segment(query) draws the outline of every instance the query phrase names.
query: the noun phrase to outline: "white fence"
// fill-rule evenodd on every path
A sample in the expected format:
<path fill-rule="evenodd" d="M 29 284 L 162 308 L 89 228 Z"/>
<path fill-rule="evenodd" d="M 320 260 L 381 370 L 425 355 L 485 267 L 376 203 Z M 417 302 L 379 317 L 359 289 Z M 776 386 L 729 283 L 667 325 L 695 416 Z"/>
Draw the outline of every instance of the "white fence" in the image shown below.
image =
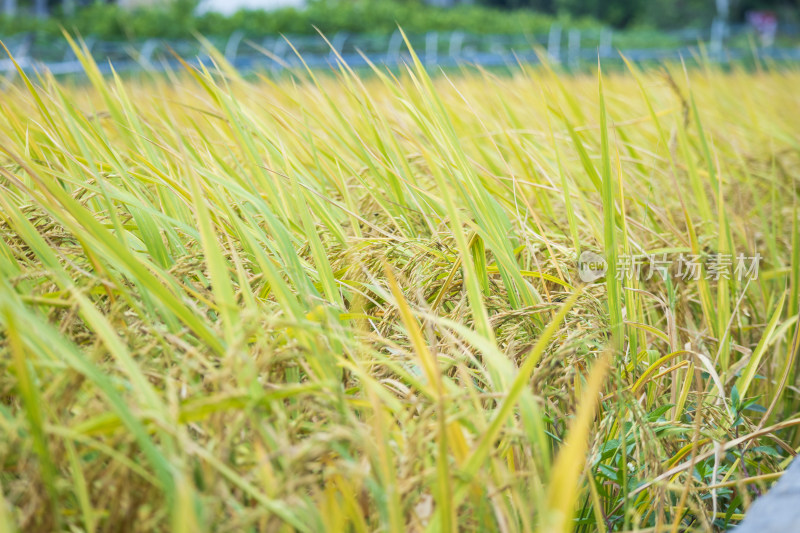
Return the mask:
<path fill-rule="evenodd" d="M 714 28 L 707 30 L 686 30 L 667 35 L 673 44 L 668 47 L 649 47 L 646 33 L 638 38 L 630 32 L 617 36 L 610 30 L 589 30 L 567 29 L 555 24 L 547 35 L 475 35 L 462 32 L 435 32 L 408 36 L 412 47 L 428 67 L 470 64 L 501 66 L 522 61 L 538 61 L 542 53 L 552 62 L 573 70 L 603 60 L 619 60 L 619 49 L 632 61 L 662 61 L 689 58 L 701 52 L 711 61 L 730 61 L 758 55 L 778 60 L 800 61 L 800 47 L 758 47 L 757 35 L 747 40 L 747 28 Z M 232 64 L 243 71 L 258 70 L 277 72 L 301 64 L 299 59 L 287 42 L 291 42 L 308 65 L 316 67 L 335 64 L 339 55 L 352 67 L 365 66 L 370 63 L 396 66 L 410 57 L 401 35 L 398 31 L 388 36 L 373 36 L 338 33 L 326 39 L 320 36 L 270 36 L 251 40 L 238 31 L 225 39 L 211 38 L 210 42 Z M 118 70 L 160 70 L 177 66 L 173 53 L 184 58 L 208 62 L 211 56 L 198 41 L 166 41 L 155 39 L 137 42 L 104 42 L 88 37 L 84 43 L 102 70 L 110 71 L 109 62 Z M 55 74 L 81 73 L 83 69 L 64 39 L 43 41 L 30 34 L 3 40 L 19 65 L 26 69 L 45 68 Z M 14 71 L 14 65 L 8 58 L 0 61 L 0 73 Z M 736 37 L 740 45 L 728 46 Z"/>

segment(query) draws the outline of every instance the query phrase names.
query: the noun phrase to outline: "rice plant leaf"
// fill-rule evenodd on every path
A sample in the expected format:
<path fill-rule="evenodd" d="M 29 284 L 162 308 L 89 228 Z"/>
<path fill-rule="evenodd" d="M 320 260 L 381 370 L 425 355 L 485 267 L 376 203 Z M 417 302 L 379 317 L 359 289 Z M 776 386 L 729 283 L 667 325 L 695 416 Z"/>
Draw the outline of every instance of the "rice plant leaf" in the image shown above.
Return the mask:
<path fill-rule="evenodd" d="M 750 356 L 749 362 L 740 375 L 735 384 L 740 396 L 745 398 L 768 347 L 773 340 L 773 334 L 782 314 L 786 298 L 786 293 L 784 292 L 775 307 L 775 311 L 763 332 L 760 340 Z"/>
<path fill-rule="evenodd" d="M 609 368 L 610 353 L 606 352 L 595 362 L 588 379 L 587 385 L 582 394 L 575 418 L 571 421 L 566 440 L 558 452 L 552 472 L 552 477 L 548 489 L 548 507 L 545 513 L 543 531 L 564 532 L 572 531 L 572 518 L 579 494 L 580 478 L 586 462 L 587 443 L 591 427 L 598 404 L 601 390 Z"/>

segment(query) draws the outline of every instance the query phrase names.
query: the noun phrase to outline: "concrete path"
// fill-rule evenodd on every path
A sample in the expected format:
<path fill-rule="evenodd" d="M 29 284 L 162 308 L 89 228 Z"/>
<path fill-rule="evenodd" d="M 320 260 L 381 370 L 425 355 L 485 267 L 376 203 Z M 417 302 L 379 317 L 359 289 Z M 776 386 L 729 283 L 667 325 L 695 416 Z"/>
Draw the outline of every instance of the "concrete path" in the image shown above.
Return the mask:
<path fill-rule="evenodd" d="M 748 511 L 746 517 L 739 526 L 734 529 L 734 533 L 779 533 L 800 532 L 800 460 L 795 459 L 768 493 L 755 501 Z"/>

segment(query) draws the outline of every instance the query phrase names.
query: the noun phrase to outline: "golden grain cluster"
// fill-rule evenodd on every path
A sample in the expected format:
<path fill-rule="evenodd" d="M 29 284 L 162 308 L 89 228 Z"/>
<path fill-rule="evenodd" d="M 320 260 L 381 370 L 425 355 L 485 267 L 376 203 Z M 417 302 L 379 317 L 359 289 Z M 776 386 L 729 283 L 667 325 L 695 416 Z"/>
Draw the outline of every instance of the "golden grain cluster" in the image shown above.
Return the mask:
<path fill-rule="evenodd" d="M 398 70 L 295 72 L 277 79 L 239 75 L 216 53 L 217 64 L 149 76 L 104 77 L 84 55 L 87 79 L 55 79 L 47 74 L 6 80 L 0 99 L 0 530 L 141 531 L 545 531 L 708 530 L 734 524 L 800 443 L 796 366 L 800 247 L 797 201 L 800 166 L 799 72 L 770 65 L 724 70 L 706 63 L 686 69 L 621 67 L 589 75 L 566 76 L 547 67 L 522 65 L 503 73 L 470 68 L 428 75 L 417 62 Z M 612 276 L 634 257 L 696 258 L 700 276 L 684 280 L 671 264 L 666 276 Z M 596 252 L 612 269 L 605 278 L 584 285 L 576 261 L 583 251 Z M 733 269 L 738 255 L 761 256 L 757 276 L 738 276 Z M 730 276 L 711 276 L 721 258 L 730 258 Z"/>

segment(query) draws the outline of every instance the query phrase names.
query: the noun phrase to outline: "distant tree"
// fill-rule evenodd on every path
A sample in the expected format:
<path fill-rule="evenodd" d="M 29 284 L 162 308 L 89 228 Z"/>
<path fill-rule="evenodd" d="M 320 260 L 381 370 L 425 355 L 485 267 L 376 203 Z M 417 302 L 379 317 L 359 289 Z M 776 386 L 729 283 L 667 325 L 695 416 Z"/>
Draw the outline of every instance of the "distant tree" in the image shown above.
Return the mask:
<path fill-rule="evenodd" d="M 526 8 L 550 14 L 567 14 L 574 17 L 588 16 L 616 27 L 624 27 L 633 24 L 641 24 L 661 28 L 674 28 L 692 26 L 707 26 L 717 14 L 716 0 L 480 0 L 483 4 L 504 8 Z M 800 0 L 730 0 L 730 19 L 734 22 L 743 22 L 746 12 L 753 10 L 771 10 L 796 13 L 800 10 Z"/>
<path fill-rule="evenodd" d="M 489 0 L 482 3 L 504 8 L 526 8 L 545 13 L 551 14 L 555 13 L 558 0 Z"/>
<path fill-rule="evenodd" d="M 731 0 L 733 13 L 735 16 L 742 17 L 747 11 L 770 10 L 800 9 L 800 0 Z"/>
<path fill-rule="evenodd" d="M 636 20 L 645 4 L 650 3 L 655 0 L 556 0 L 556 11 L 574 16 L 587 16 L 592 17 L 617 27 L 624 27 Z"/>
<path fill-rule="evenodd" d="M 640 15 L 643 5 L 651 0 L 482 0 L 484 4 L 505 8 L 527 8 L 550 14 L 565 14 L 576 17 L 591 17 L 602 21 L 614 26 L 625 26 L 632 22 Z"/>
<path fill-rule="evenodd" d="M 716 2 L 712 0 L 653 0 L 645 3 L 636 21 L 650 26 L 662 28 L 695 27 L 709 25 L 717 12 Z"/>

